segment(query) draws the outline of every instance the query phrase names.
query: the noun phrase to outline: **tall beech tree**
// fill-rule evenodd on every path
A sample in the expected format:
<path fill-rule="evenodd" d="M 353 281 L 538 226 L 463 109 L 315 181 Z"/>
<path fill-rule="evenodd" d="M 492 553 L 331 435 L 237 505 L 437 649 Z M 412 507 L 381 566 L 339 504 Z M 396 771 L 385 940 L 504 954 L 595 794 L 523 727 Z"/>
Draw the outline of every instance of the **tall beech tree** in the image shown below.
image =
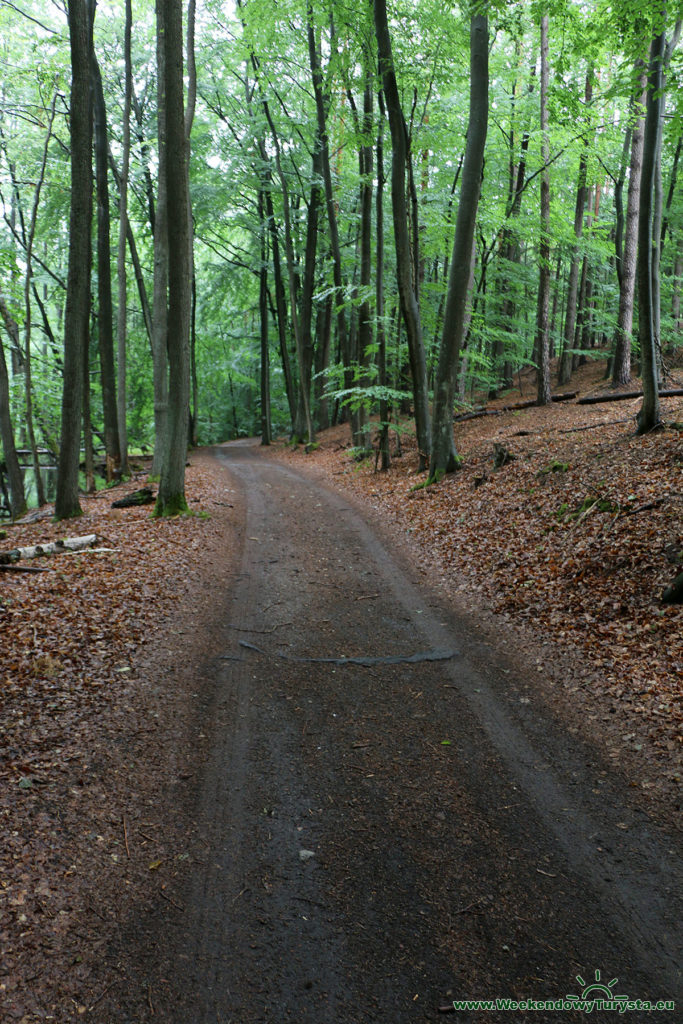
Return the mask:
<path fill-rule="evenodd" d="M 655 17 L 655 26 L 650 48 L 647 89 L 647 100 L 644 133 L 640 204 L 638 226 L 638 248 L 636 273 L 638 288 L 639 337 L 643 399 L 637 418 L 638 434 L 645 434 L 660 425 L 659 380 L 657 357 L 659 338 L 657 334 L 658 319 L 656 278 L 658 274 L 659 238 L 655 237 L 656 221 L 655 190 L 658 170 L 657 165 L 661 149 L 663 93 L 663 67 L 666 49 L 665 27 L 666 21 L 666 9 L 664 4 Z"/>
<path fill-rule="evenodd" d="M 373 0 L 374 21 L 378 47 L 380 76 L 386 105 L 392 143 L 391 182 L 392 209 L 396 258 L 396 272 L 401 311 L 407 335 L 411 372 L 420 470 L 426 469 L 429 464 L 431 445 L 431 425 L 426 360 L 416 282 L 413 275 L 413 259 L 407 211 L 405 173 L 408 156 L 407 134 L 397 81 L 387 15 L 386 0 Z"/>
<path fill-rule="evenodd" d="M 537 401 L 538 405 L 546 405 L 551 401 L 549 316 L 550 294 L 550 172 L 548 165 L 550 154 L 548 131 L 548 90 L 549 84 L 548 37 L 549 17 L 545 11 L 540 17 L 540 55 L 541 61 L 540 84 L 540 120 L 543 169 L 541 175 L 540 198 L 540 208 L 539 281 L 538 289 L 535 351 L 536 357 Z"/>
<path fill-rule="evenodd" d="M 314 93 L 321 167 L 324 186 L 330 251 L 332 260 L 336 305 L 336 318 L 339 347 L 344 357 L 348 352 L 348 338 L 346 314 L 343 298 L 343 278 L 341 250 L 337 218 L 337 212 L 331 170 L 327 121 L 327 101 L 325 95 L 320 50 L 316 36 L 312 4 L 307 4 L 307 31 L 308 53 Z"/>
<path fill-rule="evenodd" d="M 156 205 L 149 197 L 148 202 L 150 221 L 153 233 L 153 262 L 152 345 L 154 409 L 154 451 L 152 465 L 152 476 L 157 478 L 161 475 L 168 432 L 169 398 L 168 363 L 168 299 L 169 249 L 168 226 L 167 171 L 167 157 L 168 153 L 166 124 L 167 90 L 165 69 L 166 63 L 166 39 L 163 26 L 160 22 L 160 6 L 157 2 L 157 32 L 156 36 L 158 167 Z"/>
<path fill-rule="evenodd" d="M 124 96 L 122 138 L 122 166 L 119 187 L 119 231 L 117 255 L 117 282 L 118 286 L 117 305 L 117 423 L 121 474 L 129 473 L 128 458 L 127 405 L 126 343 L 127 323 L 127 293 L 126 244 L 129 233 L 133 239 L 128 216 L 128 187 L 130 163 L 130 120 L 132 101 L 132 66 L 131 47 L 132 25 L 132 0 L 125 0 L 124 49 Z"/>
<path fill-rule="evenodd" d="M 174 515 L 187 510 L 184 488 L 185 468 L 187 453 L 190 382 L 190 341 L 191 273 L 189 171 L 189 149 L 185 123 L 183 65 L 183 24 L 181 0 L 157 0 L 157 32 L 163 35 L 163 65 L 158 72 L 164 83 L 165 97 L 164 131 L 159 140 L 159 147 L 165 149 L 165 180 L 168 209 L 167 228 L 168 250 L 168 316 L 167 335 L 169 380 L 167 425 L 163 448 L 163 460 L 155 513 L 160 516 Z"/>
<path fill-rule="evenodd" d="M 573 350 L 578 307 L 579 286 L 579 271 L 581 264 L 579 245 L 583 232 L 585 207 L 588 193 L 587 184 L 587 174 L 590 140 L 586 134 L 580 160 L 574 214 L 574 241 L 572 248 L 569 276 L 567 286 L 567 294 L 563 338 L 563 345 L 558 374 L 558 383 L 562 385 L 570 382 L 573 364 Z M 589 68 L 586 78 L 584 103 L 587 111 L 592 99 L 593 85 L 593 69 Z"/>
<path fill-rule="evenodd" d="M 64 324 L 64 358 L 60 449 L 59 454 L 55 514 L 58 519 L 72 518 L 81 514 L 79 499 L 79 476 L 84 354 L 89 338 L 92 198 L 92 141 L 91 64 L 93 23 L 88 0 L 69 0 L 67 11 L 68 17 L 71 63 L 70 119 L 71 175 L 68 270 Z"/>
<path fill-rule="evenodd" d="M 470 18 L 470 100 L 468 130 L 448 287 L 435 387 L 432 448 L 428 481 L 435 482 L 446 473 L 455 471 L 459 463 L 453 439 L 453 404 L 466 316 L 468 286 L 472 256 L 472 249 L 482 178 L 489 109 L 488 20 L 485 14 L 475 13 Z"/>
<path fill-rule="evenodd" d="M 91 61 L 93 92 L 97 238 L 97 333 L 101 375 L 105 454 L 107 481 L 111 481 L 121 466 L 121 454 L 119 435 L 114 351 L 112 285 L 111 276 L 110 206 L 108 178 L 108 156 L 109 148 L 105 100 L 99 63 L 93 50 Z M 120 209 L 120 216 L 125 223 L 125 211 Z M 126 175 L 125 168 L 122 174 L 122 190 Z"/>
<path fill-rule="evenodd" d="M 621 251 L 618 255 L 619 269 L 619 307 L 614 339 L 612 378 L 614 386 L 624 386 L 629 383 L 631 375 L 631 351 L 634 296 L 635 292 L 636 264 L 645 118 L 642 112 L 646 102 L 646 73 L 639 61 L 639 94 L 634 113 L 635 122 L 630 130 L 631 140 L 627 204 Z"/>

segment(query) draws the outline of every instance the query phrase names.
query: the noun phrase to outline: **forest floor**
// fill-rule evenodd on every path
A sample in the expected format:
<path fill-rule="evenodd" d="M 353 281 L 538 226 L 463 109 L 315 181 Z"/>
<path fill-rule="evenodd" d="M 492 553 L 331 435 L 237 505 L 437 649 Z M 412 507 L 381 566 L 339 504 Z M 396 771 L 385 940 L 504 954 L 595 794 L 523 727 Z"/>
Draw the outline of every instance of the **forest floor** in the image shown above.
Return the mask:
<path fill-rule="evenodd" d="M 643 439 L 632 436 L 637 402 L 510 411 L 457 425 L 456 438 L 465 466 L 437 487 L 421 490 L 409 437 L 386 475 L 350 457 L 347 427 L 325 433 L 316 452 L 226 446 L 227 467 L 207 452 L 192 453 L 186 488 L 194 516 L 155 522 L 146 508 L 113 510 L 109 499 L 139 487 L 145 476 L 83 502 L 85 515 L 67 532 L 98 535 L 96 549 L 39 560 L 46 573 L 0 573 L 0 743 L 0 1009 L 9 1022 L 90 1020 L 110 1024 L 344 1020 L 347 1024 L 436 1019 L 454 996 L 565 994 L 577 973 L 609 969 L 640 995 L 674 977 L 660 966 L 676 956 L 665 918 L 676 897 L 675 833 L 680 826 L 682 607 L 661 605 L 661 592 L 679 570 L 683 541 L 683 445 L 674 427 Z M 295 658 L 384 655 L 393 648 L 402 656 L 425 650 L 444 662 L 336 668 Z M 2 550 L 66 535 L 47 515 L 9 528 Z M 587 367 L 572 384 L 585 393 L 600 387 L 597 367 Z M 504 443 L 516 458 L 493 471 L 492 442 Z M 666 422 L 683 421 L 683 400 L 664 404 Z"/>

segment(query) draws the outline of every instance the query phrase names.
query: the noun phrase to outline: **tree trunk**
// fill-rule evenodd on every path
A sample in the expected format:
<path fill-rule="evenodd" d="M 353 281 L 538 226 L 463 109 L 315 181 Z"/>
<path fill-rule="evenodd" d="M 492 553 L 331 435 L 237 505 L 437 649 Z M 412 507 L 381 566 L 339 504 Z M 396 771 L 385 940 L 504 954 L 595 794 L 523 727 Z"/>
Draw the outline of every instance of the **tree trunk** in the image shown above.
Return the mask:
<path fill-rule="evenodd" d="M 130 118 L 132 99 L 132 67 L 131 56 L 132 10 L 131 0 L 125 0 L 124 53 L 124 95 L 122 155 L 122 168 L 120 186 L 118 251 L 117 256 L 117 282 L 118 286 L 117 307 L 117 382 L 118 388 L 117 423 L 121 475 L 129 475 L 128 454 L 128 441 L 126 415 L 127 409 L 126 341 L 127 323 L 127 299 L 126 244 L 129 230 L 128 219 L 128 186 L 130 155 Z"/>
<path fill-rule="evenodd" d="M 92 140 L 92 116 L 90 82 L 90 67 L 92 48 L 92 10 L 86 0 L 69 0 L 68 14 L 72 77 L 70 107 L 71 173 L 71 202 L 69 240 L 69 256 L 64 329 L 64 370 L 60 449 L 59 454 L 55 514 L 58 519 L 70 518 L 81 514 L 79 499 L 79 475 L 84 349 L 88 342 L 90 295 L 92 190 L 91 144 Z"/>
<path fill-rule="evenodd" d="M 644 116 L 637 115 L 632 134 L 628 194 L 622 256 L 620 262 L 621 267 L 618 316 L 614 339 L 614 351 L 612 371 L 612 382 L 615 387 L 621 387 L 629 384 L 631 373 L 631 337 L 635 289 L 639 207 L 640 203 L 644 129 Z M 638 108 L 642 109 L 646 101 L 646 72 L 641 70 Z"/>
<path fill-rule="evenodd" d="M 316 332 L 315 363 L 316 377 L 314 383 L 314 388 L 317 407 L 317 425 L 319 429 L 324 429 L 331 425 L 329 405 L 329 401 L 325 394 L 325 384 L 324 375 L 329 366 L 331 345 L 333 305 L 333 298 L 329 293 L 325 300 L 318 308 L 316 319 Z"/>
<path fill-rule="evenodd" d="M 186 43 L 187 65 L 187 101 L 185 106 L 184 125 L 188 171 L 188 185 L 187 192 L 188 214 L 190 293 L 189 359 L 191 407 L 188 395 L 188 445 L 195 446 L 197 439 L 198 392 L 196 369 L 196 278 L 194 256 L 194 228 L 189 183 L 192 127 L 195 115 L 197 83 L 195 49 L 196 0 L 188 0 L 187 11 L 187 36 Z"/>
<path fill-rule="evenodd" d="M 270 127 L 275 153 L 275 164 L 280 184 L 282 196 L 285 239 L 285 252 L 288 276 L 291 321 L 293 330 L 299 375 L 299 395 L 302 405 L 303 418 L 308 442 L 314 442 L 314 433 L 310 408 L 310 388 L 305 387 L 306 369 L 297 298 L 297 282 L 295 256 L 292 229 L 291 204 L 287 180 L 282 166 L 280 142 L 275 125 L 272 119 L 267 101 L 263 98 L 262 107 Z M 308 375 L 310 381 L 310 371 Z"/>
<path fill-rule="evenodd" d="M 372 124 L 373 100 L 369 55 L 364 52 L 365 82 L 363 105 L 363 116 L 359 126 L 362 140 L 359 149 L 360 200 L 360 280 L 361 300 L 358 311 L 358 362 L 361 367 L 366 368 L 369 364 L 369 355 L 372 342 L 372 332 L 370 292 L 372 277 L 372 213 L 373 179 Z M 357 447 L 366 450 L 370 448 L 370 436 L 367 424 L 367 410 L 364 404 L 359 406 L 358 431 L 354 441 Z M 361 386 L 367 386 L 367 374 L 365 371 L 361 380 Z"/>
<path fill-rule="evenodd" d="M 580 262 L 578 244 L 582 236 L 584 211 L 586 202 L 586 188 L 589 139 L 586 137 L 580 161 L 575 208 L 574 227 L 575 242 L 572 253 L 567 291 L 567 300 L 563 338 L 563 349 L 558 378 L 559 385 L 567 384 L 571 378 L 573 358 L 572 350 L 576 325 L 579 272 Z M 589 69 L 586 79 L 585 90 L 585 103 L 587 108 L 592 98 L 592 69 Z"/>
<path fill-rule="evenodd" d="M 636 273 L 638 288 L 639 336 L 643 401 L 637 419 L 637 432 L 642 435 L 658 427 L 660 423 L 657 358 L 659 340 L 656 334 L 658 315 L 655 305 L 658 297 L 655 284 L 659 246 L 654 236 L 655 222 L 655 193 L 658 157 L 661 153 L 663 60 L 665 55 L 664 6 L 662 6 L 662 31 L 652 39 L 648 77 L 648 90 L 645 123 L 640 207 L 638 225 L 638 248 Z"/>
<path fill-rule="evenodd" d="M 342 358 L 346 357 L 348 345 L 346 314 L 344 306 L 341 252 L 330 162 L 326 104 L 323 89 L 323 78 L 319 51 L 314 28 L 312 6 L 309 1 L 307 9 L 307 30 L 309 61 L 315 98 L 317 127 L 318 131 L 328 225 L 330 248 L 332 259 L 335 296 L 337 332 Z"/>
<path fill-rule="evenodd" d="M 105 451 L 108 483 L 112 480 L 121 463 L 120 441 L 119 436 L 114 355 L 110 235 L 110 207 L 108 177 L 108 144 L 105 101 L 99 64 L 93 51 L 91 62 L 93 89 L 97 239 L 97 286 L 98 294 L 97 331 L 101 378 Z M 125 168 L 126 156 L 124 152 L 124 170 L 122 176 L 122 188 L 126 172 Z M 123 193 L 119 201 L 125 205 Z"/>
<path fill-rule="evenodd" d="M 296 415 L 296 394 L 287 339 L 287 309 L 285 289 L 282 277 L 279 237 L 274 212 L 270 188 L 272 177 L 269 169 L 265 176 L 265 194 L 266 212 L 271 240 L 273 270 L 278 337 L 286 393 L 291 422 L 293 427 Z M 267 165 L 268 159 L 265 143 L 262 139 L 259 144 L 262 159 Z"/>
<path fill-rule="evenodd" d="M 158 162 L 157 201 L 153 216 L 154 246 L 154 260 L 152 337 L 155 442 L 151 473 L 152 478 L 160 478 L 164 459 L 164 452 L 168 431 L 169 402 L 168 363 L 168 267 L 169 255 L 167 182 L 166 109 L 167 103 L 165 73 L 165 34 L 160 27 L 161 7 L 157 1 L 157 102 Z"/>
<path fill-rule="evenodd" d="M 683 135 L 679 135 L 673 160 L 673 162 L 667 195 L 667 200 L 661 227 L 660 258 L 663 255 L 672 204 L 676 189 L 678 177 L 678 170 L 682 146 L 683 146 Z"/>
<path fill-rule="evenodd" d="M 134 235 L 131 226 L 129 218 L 127 218 L 126 236 L 140 302 L 142 316 L 151 351 L 153 354 L 153 314 L 150 306 L 144 277 Z M 120 190 L 121 176 L 110 149 L 109 154 L 109 165 L 118 189 Z M 151 226 L 152 233 L 155 233 L 155 226 Z"/>
<path fill-rule="evenodd" d="M 83 447 L 84 453 L 82 462 L 85 480 L 85 491 L 89 494 L 95 493 L 96 487 L 95 481 L 94 466 L 93 432 L 92 427 L 90 373 L 90 346 L 86 343 L 83 349 L 83 391 L 82 414 Z M 92 333 L 95 333 L 94 315 L 93 314 Z"/>
<path fill-rule="evenodd" d="M 377 323 L 376 331 L 378 368 L 378 381 L 381 388 L 386 388 L 388 384 L 386 343 L 384 281 L 384 186 L 386 181 L 384 167 L 384 133 L 385 111 L 383 95 L 380 91 L 378 97 L 380 116 L 377 132 L 376 155 L 376 177 L 377 181 L 376 204 L 375 298 Z M 380 425 L 379 445 L 382 471 L 387 471 L 390 466 L 389 427 L 389 403 L 384 396 L 379 402 Z"/>
<path fill-rule="evenodd" d="M 676 334 L 680 332 L 683 327 L 683 323 L 681 320 L 681 286 L 683 275 L 683 248 L 680 241 L 678 241 L 675 261 L 673 275 L 672 310 L 673 330 Z M 673 352 L 675 344 L 672 338 L 671 345 L 671 351 Z"/>
<path fill-rule="evenodd" d="M 541 67 L 540 93 L 540 121 L 542 137 L 542 160 L 544 167 L 541 177 L 541 199 L 539 271 L 535 349 L 537 356 L 537 402 L 539 406 L 549 404 L 551 400 L 550 371 L 550 343 L 549 320 L 550 286 L 550 177 L 548 165 L 550 154 L 549 145 L 547 100 L 549 81 L 548 54 L 548 33 L 549 19 L 546 13 L 541 16 L 540 33 Z"/>
<path fill-rule="evenodd" d="M 26 264 L 24 280 L 24 300 L 25 316 L 24 333 L 25 337 L 24 360 L 26 425 L 32 455 L 38 505 L 42 507 L 46 502 L 45 491 L 40 468 L 34 429 L 33 402 L 31 330 L 32 325 L 31 316 L 32 265 L 33 249 L 40 196 L 45 175 L 49 146 L 55 114 L 57 95 L 55 94 L 48 116 L 48 128 L 45 139 L 39 176 L 35 187 L 30 222 L 25 235 L 26 243 Z"/>
<path fill-rule="evenodd" d="M 488 22 L 485 15 L 473 15 L 470 24 L 470 104 L 466 151 L 463 167 L 461 190 L 456 225 L 434 398 L 434 431 L 429 476 L 430 481 L 436 481 L 445 473 L 455 470 L 458 464 L 453 437 L 453 406 L 458 365 L 466 315 L 468 283 L 472 257 L 472 250 L 481 185 L 488 120 Z"/>
<path fill-rule="evenodd" d="M 295 428 L 295 434 L 302 434 L 305 427 L 305 415 L 304 394 L 310 403 L 314 349 L 313 322 L 313 299 L 316 281 L 316 263 L 322 191 L 319 183 L 323 173 L 321 152 L 319 146 L 319 136 L 316 131 L 311 173 L 311 186 L 306 223 L 306 233 L 303 280 L 301 290 L 300 325 L 302 349 L 301 378 L 299 384 L 299 410 L 297 416 L 298 421 Z"/>
<path fill-rule="evenodd" d="M 26 503 L 22 472 L 18 461 L 10 412 L 10 401 L 9 378 L 3 345 L 0 341 L 0 435 L 8 477 L 10 496 L 10 510 L 13 520 L 25 513 Z"/>
<path fill-rule="evenodd" d="M 261 445 L 268 446 L 271 442 L 270 377 L 269 366 L 269 320 L 267 276 L 268 270 L 268 238 L 265 217 L 265 203 L 263 191 L 260 186 L 257 197 L 257 204 L 261 236 L 260 243 L 261 265 L 259 275 L 260 349 L 260 393 L 261 415 Z"/>
<path fill-rule="evenodd" d="M 412 259 L 405 191 L 405 168 L 408 155 L 405 125 L 395 73 L 385 0 L 373 0 L 375 27 L 379 52 L 380 74 L 387 108 L 392 144 L 391 190 L 397 277 L 401 311 L 406 330 L 412 379 L 420 470 L 427 468 L 431 447 L 431 429 L 426 361 L 420 312 L 413 277 Z"/>
<path fill-rule="evenodd" d="M 184 482 L 187 451 L 189 398 L 189 339 L 191 294 L 189 164 L 188 144 L 185 126 L 183 87 L 183 58 L 182 5 L 180 0 L 157 0 L 157 31 L 164 36 L 163 65 L 158 72 L 165 84 L 165 131 L 159 140 L 160 149 L 166 149 L 165 171 L 168 225 L 168 363 L 169 369 L 168 422 L 162 469 L 155 511 L 156 515 L 174 515 L 187 509 L 184 491 Z"/>
<path fill-rule="evenodd" d="M 632 145 L 633 126 L 635 108 L 636 104 L 633 93 L 630 98 L 627 125 L 625 133 L 620 164 L 619 175 L 614 186 L 615 221 L 614 238 L 617 277 L 620 289 L 622 285 L 622 269 L 625 216 L 623 202 L 623 191 Z"/>

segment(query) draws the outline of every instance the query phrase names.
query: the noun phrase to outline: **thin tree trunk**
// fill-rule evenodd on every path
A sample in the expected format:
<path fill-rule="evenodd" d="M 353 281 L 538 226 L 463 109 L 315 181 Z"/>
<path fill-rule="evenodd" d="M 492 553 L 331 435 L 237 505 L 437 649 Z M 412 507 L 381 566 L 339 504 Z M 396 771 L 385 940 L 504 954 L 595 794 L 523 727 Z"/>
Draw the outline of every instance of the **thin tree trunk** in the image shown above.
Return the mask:
<path fill-rule="evenodd" d="M 296 415 L 296 394 L 287 339 L 287 309 L 285 289 L 282 277 L 282 269 L 279 238 L 270 189 L 272 178 L 268 170 L 265 185 L 265 192 L 266 212 L 271 240 L 273 271 L 279 347 L 291 424 L 293 428 Z M 265 142 L 261 141 L 261 147 L 262 159 L 267 160 Z"/>
<path fill-rule="evenodd" d="M 472 251 L 481 184 L 488 123 L 488 21 L 485 15 L 474 14 L 470 23 L 470 108 L 466 147 L 447 297 L 434 397 L 434 427 L 429 480 L 435 482 L 445 473 L 454 471 L 458 465 L 453 436 L 453 406 L 461 346 L 463 340 L 467 305 L 468 283 L 472 259 Z"/>
<path fill-rule="evenodd" d="M 126 243 L 129 231 L 128 216 L 128 186 L 130 155 L 130 118 L 132 99 L 132 65 L 131 56 L 132 10 L 131 0 L 125 0 L 124 53 L 124 84 L 123 141 L 122 170 L 120 184 L 118 252 L 117 259 L 117 282 L 118 286 L 117 317 L 117 417 L 120 465 L 120 473 L 125 476 L 129 476 L 127 421 L 127 390 L 126 355 L 127 307 Z"/>
<path fill-rule="evenodd" d="M 548 127 L 548 107 L 547 102 L 549 79 L 548 54 L 549 50 L 548 39 L 549 19 L 547 13 L 541 15 L 540 34 L 541 66 L 540 93 L 540 122 L 542 137 L 542 161 L 544 168 L 541 176 L 539 277 L 535 348 L 537 355 L 537 402 L 539 406 L 550 404 L 551 399 L 550 370 L 550 342 L 549 321 L 550 287 L 550 177 L 548 165 L 550 154 Z"/>
<path fill-rule="evenodd" d="M 638 112 L 632 134 L 628 193 L 622 257 L 620 261 L 621 267 L 618 316 L 613 345 L 614 351 L 612 370 L 612 382 L 614 387 L 623 387 L 629 383 L 631 375 L 631 337 L 635 291 L 639 209 L 640 205 L 644 131 L 644 117 Z M 642 109 L 646 101 L 645 89 L 647 78 L 645 70 L 641 67 L 638 109 Z"/>
<path fill-rule="evenodd" d="M 36 484 L 38 505 L 42 507 L 46 502 L 45 493 L 37 450 L 34 427 L 32 386 L 31 317 L 32 257 L 39 203 L 46 170 L 49 143 L 51 139 L 56 106 L 57 94 L 54 95 L 48 117 L 48 127 L 43 148 L 41 165 L 38 180 L 35 187 L 30 221 L 26 235 L 26 266 L 24 280 L 24 305 L 25 309 L 24 340 L 24 360 L 26 424 L 32 456 Z"/>
<path fill-rule="evenodd" d="M 324 188 L 330 248 L 332 259 L 336 312 L 337 336 L 343 360 L 347 358 L 348 350 L 348 339 L 346 315 L 343 293 L 343 282 L 341 252 L 330 162 L 326 101 L 323 89 L 323 78 L 319 51 L 314 28 L 312 6 L 309 1 L 307 8 L 307 32 L 309 61 L 315 98 L 316 114 Z"/>
<path fill-rule="evenodd" d="M 371 142 L 373 101 L 369 55 L 364 52 L 365 74 L 365 82 L 363 104 L 363 116 L 359 126 L 361 134 L 361 143 L 359 148 L 360 200 L 360 278 L 361 300 L 358 311 L 358 361 L 360 366 L 366 368 L 369 364 L 369 353 L 372 340 L 372 332 L 370 292 L 372 277 L 372 208 L 373 186 L 373 155 Z M 370 437 L 367 425 L 367 409 L 363 403 L 359 406 L 358 433 L 354 443 L 363 450 L 370 449 Z M 362 386 L 367 386 L 367 375 L 364 371 L 361 381 Z"/>
<path fill-rule="evenodd" d="M 326 396 L 324 375 L 329 368 L 331 347 L 333 308 L 333 298 L 329 293 L 323 303 L 319 305 L 316 320 L 316 331 L 315 364 L 316 376 L 314 382 L 314 389 L 317 406 L 317 424 L 319 429 L 324 429 L 331 425 L 328 396 Z"/>
<path fill-rule="evenodd" d="M 672 304 L 672 311 L 673 329 L 676 334 L 680 332 L 683 327 L 681 319 L 681 286 L 683 275 L 683 250 L 680 239 L 677 244 L 676 257 L 674 262 L 673 279 Z M 675 344 L 672 338 L 671 345 L 671 351 L 673 352 Z"/>
<path fill-rule="evenodd" d="M 127 225 L 126 234 L 128 246 L 140 302 L 140 306 L 144 324 L 150 347 L 149 351 L 153 353 L 153 315 L 149 302 L 146 285 L 134 236 L 129 218 L 127 218 Z M 109 163 L 117 188 L 120 192 L 121 176 L 110 149 L 108 157 Z M 151 224 L 152 233 L 155 233 L 155 225 Z"/>
<path fill-rule="evenodd" d="M 0 440 L 2 444 L 9 485 L 10 512 L 14 520 L 26 511 L 26 502 L 22 471 L 18 461 L 10 412 L 10 398 L 9 377 L 5 358 L 4 347 L 0 341 Z"/>
<path fill-rule="evenodd" d="M 586 189 L 589 139 L 587 135 L 580 161 L 575 207 L 574 228 L 575 243 L 573 247 L 567 291 L 567 300 L 563 339 L 563 347 L 558 378 L 558 383 L 562 385 L 567 384 L 571 378 L 573 359 L 572 349 L 576 323 L 580 259 L 578 245 L 582 235 L 584 212 L 586 201 Z M 585 90 L 585 102 L 587 108 L 592 98 L 592 69 L 589 69 L 586 79 Z"/>
<path fill-rule="evenodd" d="M 260 348 L 260 393 L 261 415 L 261 444 L 265 446 L 270 445 L 272 439 L 271 424 L 269 356 L 269 333 L 268 286 L 267 282 L 268 262 L 267 241 L 268 237 L 265 219 L 265 203 L 263 191 L 259 186 L 257 201 L 260 230 L 260 245 L 261 265 L 259 275 Z"/>
<path fill-rule="evenodd" d="M 91 404 L 90 369 L 90 360 L 89 345 L 85 344 L 83 351 L 83 383 L 83 399 L 82 418 L 84 458 L 83 462 L 85 481 L 85 489 L 88 494 L 94 494 L 96 490 L 94 466 L 93 432 L 92 427 Z"/>
<path fill-rule="evenodd" d="M 631 151 L 633 128 L 635 106 L 635 97 L 631 95 L 629 106 L 628 121 L 625 133 L 620 164 L 619 175 L 615 183 L 614 192 L 615 216 L 615 230 L 614 239 L 617 277 L 620 289 L 622 285 L 622 269 L 625 213 L 623 203 L 623 191 L 626 174 L 629 164 L 629 156 Z"/>
<path fill-rule="evenodd" d="M 386 9 L 386 0 L 373 0 L 375 27 L 379 52 L 380 74 L 387 108 L 392 144 L 391 187 L 397 278 L 401 310 L 406 329 L 412 379 L 420 470 L 427 469 L 431 447 L 431 425 L 428 396 L 427 368 L 419 306 L 413 280 L 413 269 L 405 191 L 405 169 L 408 156 L 405 123 L 398 90 Z"/>
<path fill-rule="evenodd" d="M 386 388 L 388 384 L 386 340 L 386 332 L 384 320 L 385 310 L 384 281 L 384 187 L 386 180 L 384 168 L 384 134 L 385 110 L 383 94 L 380 90 L 378 97 L 380 115 L 377 133 L 376 154 L 377 178 L 376 207 L 376 222 L 375 235 L 376 239 L 375 258 L 376 263 L 375 296 L 377 324 L 376 335 L 378 354 L 378 381 L 381 388 Z M 386 397 L 382 397 L 379 404 L 380 424 L 379 446 L 380 450 L 382 471 L 387 471 L 390 466 L 389 432 L 389 403 Z"/>
<path fill-rule="evenodd" d="M 683 135 L 679 135 L 674 156 L 667 195 L 667 200 L 661 227 L 660 258 L 663 255 L 665 242 L 668 228 L 671 208 L 676 189 L 678 177 L 678 170 L 682 146 L 683 146 Z"/>
<path fill-rule="evenodd" d="M 190 192 L 188 183 L 187 199 L 188 205 L 189 263 L 191 282 L 190 313 L 190 377 L 191 405 L 188 409 L 188 444 L 197 445 L 198 389 L 196 367 L 196 279 L 194 256 L 194 227 Z M 189 182 L 191 151 L 191 136 L 196 104 L 197 80 L 195 52 L 195 36 L 196 0 L 188 0 L 187 13 L 187 36 L 186 43 L 187 65 L 187 77 L 188 83 L 184 122 Z"/>
<path fill-rule="evenodd" d="M 657 365 L 658 338 L 656 332 L 658 318 L 655 306 L 658 296 L 655 285 L 656 262 L 659 255 L 658 239 L 654 239 L 655 219 L 655 192 L 662 126 L 661 111 L 663 103 L 662 79 L 665 50 L 665 8 L 662 4 L 662 29 L 651 43 L 641 185 L 642 189 L 638 225 L 637 283 L 638 287 L 639 337 L 641 357 L 641 374 L 643 390 L 643 401 L 637 417 L 637 432 L 642 435 L 660 425 L 659 380 Z"/>
<path fill-rule="evenodd" d="M 193 447 L 198 446 L 198 397 L 199 393 L 197 369 L 196 348 L 197 333 L 196 328 L 197 298 L 197 285 L 193 254 L 192 252 L 191 257 L 192 277 L 191 290 L 190 352 L 191 394 L 192 397 L 189 421 L 189 444 Z"/>
<path fill-rule="evenodd" d="M 70 0 L 68 10 L 72 79 L 70 107 L 71 170 L 71 203 L 69 241 L 69 256 L 64 331 L 64 369 L 60 450 L 59 454 L 55 514 L 58 519 L 70 518 L 81 514 L 79 499 L 79 463 L 83 386 L 83 351 L 88 342 L 90 299 L 92 188 L 91 148 L 92 142 L 92 116 L 90 82 L 90 65 L 92 49 L 92 26 L 94 10 L 85 0 Z"/>
<path fill-rule="evenodd" d="M 93 89 L 97 239 L 97 291 L 98 295 L 97 330 L 101 378 L 105 453 L 108 483 L 112 480 L 121 463 L 121 459 L 116 389 L 116 375 L 114 357 L 112 287 L 111 278 L 110 209 L 108 177 L 108 145 L 105 102 L 99 65 L 93 51 L 91 62 Z"/>
<path fill-rule="evenodd" d="M 297 290 L 296 269 L 292 229 L 291 207 L 289 189 L 282 165 L 280 141 L 273 121 L 267 101 L 263 99 L 262 106 L 271 131 L 275 153 L 275 164 L 281 188 L 285 237 L 285 251 L 288 274 L 290 311 L 299 375 L 300 396 L 302 403 L 308 443 L 313 443 L 315 437 L 310 410 L 310 390 L 305 386 L 306 376 L 305 360 L 297 300 Z"/>

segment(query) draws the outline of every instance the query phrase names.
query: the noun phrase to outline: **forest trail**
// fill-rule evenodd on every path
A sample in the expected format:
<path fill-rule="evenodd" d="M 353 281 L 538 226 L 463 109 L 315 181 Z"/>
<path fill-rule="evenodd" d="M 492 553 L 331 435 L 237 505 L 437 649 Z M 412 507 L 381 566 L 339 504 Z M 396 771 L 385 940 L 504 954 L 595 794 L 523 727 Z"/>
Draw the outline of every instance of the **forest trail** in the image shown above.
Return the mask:
<path fill-rule="evenodd" d="M 156 1016 L 169 1024 L 268 1024 L 278 1021 L 376 1024 L 439 1020 L 455 999 L 559 1000 L 600 978 L 619 980 L 612 991 L 636 999 L 681 1000 L 681 851 L 598 770 L 590 751 L 537 708 L 503 654 L 467 634 L 425 580 L 395 554 L 350 500 L 242 442 L 214 450 L 245 502 L 241 562 L 233 591 L 214 595 L 225 607 L 220 657 L 196 669 L 208 752 L 187 811 L 193 818 L 192 870 L 183 899 L 152 935 L 131 922 L 130 941 L 145 946 L 140 962 L 156 959 L 159 978 L 152 978 Z M 511 1020 L 509 1011 L 456 1012 L 447 1020 Z M 536 1021 L 567 1020 L 566 1012 L 535 1010 Z M 358 660 L 387 657 L 387 663 L 359 664 Z"/>

